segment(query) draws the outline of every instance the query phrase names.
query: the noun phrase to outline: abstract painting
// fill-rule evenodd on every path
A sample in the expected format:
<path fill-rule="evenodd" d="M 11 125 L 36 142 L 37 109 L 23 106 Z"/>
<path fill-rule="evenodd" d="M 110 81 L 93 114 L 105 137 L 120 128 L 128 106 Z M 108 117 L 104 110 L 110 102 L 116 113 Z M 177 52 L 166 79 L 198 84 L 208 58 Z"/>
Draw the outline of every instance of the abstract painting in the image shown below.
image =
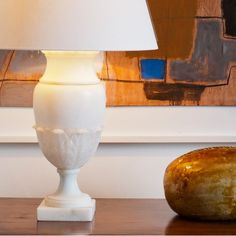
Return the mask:
<path fill-rule="evenodd" d="M 148 0 L 154 28 L 158 38 L 159 50 L 135 52 L 107 52 L 102 72 L 98 75 L 106 84 L 108 106 L 215 106 L 231 106 L 236 105 L 236 0 Z M 6 51 L 0 51 L 0 106 L 4 107 L 32 107 L 32 96 L 33 90 L 38 80 L 45 70 L 46 61 L 42 53 L 37 51 Z"/>

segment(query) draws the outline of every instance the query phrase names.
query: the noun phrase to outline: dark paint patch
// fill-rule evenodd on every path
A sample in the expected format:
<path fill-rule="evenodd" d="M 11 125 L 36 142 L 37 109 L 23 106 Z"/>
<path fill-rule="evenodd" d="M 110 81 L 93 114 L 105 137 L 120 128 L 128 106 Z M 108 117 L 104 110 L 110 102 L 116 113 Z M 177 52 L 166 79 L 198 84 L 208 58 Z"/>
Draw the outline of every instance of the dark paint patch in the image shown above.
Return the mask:
<path fill-rule="evenodd" d="M 236 36 L 236 1 L 234 0 L 223 0 L 222 3 L 223 15 L 225 19 L 226 34 L 230 36 Z"/>
<path fill-rule="evenodd" d="M 13 51 L 7 50 L 0 50 L 0 81 L 4 80 L 5 74 L 8 67 L 8 65 L 10 62 Z"/>
<path fill-rule="evenodd" d="M 230 63 L 236 60 L 236 40 L 232 39 L 233 40 L 225 39 L 223 36 L 223 24 L 222 20 L 210 19 L 197 19 L 197 27 L 196 40 L 194 49 L 192 57 L 190 60 L 175 60 L 170 63 L 170 75 L 173 80 L 177 82 L 182 82 L 209 85 L 225 84 L 228 82 L 230 67 Z"/>
<path fill-rule="evenodd" d="M 163 80 L 165 79 L 166 69 L 166 62 L 165 60 L 155 59 L 142 59 L 144 60 L 140 60 L 141 70 L 141 75 L 143 79 L 156 79 Z"/>
<path fill-rule="evenodd" d="M 10 51 L 6 50 L 0 50 L 0 67 L 2 71 L 2 68 L 5 62 L 7 56 Z"/>
<path fill-rule="evenodd" d="M 171 84 L 161 83 L 149 82 L 145 82 L 144 85 L 144 89 L 146 96 L 147 99 L 152 100 L 169 101 L 173 105 L 180 105 L 184 101 L 191 101 L 195 102 L 199 104 L 201 97 L 201 95 L 205 88 L 204 86 L 189 85 L 181 84 Z"/>
<path fill-rule="evenodd" d="M 45 55 L 40 51 L 32 51 L 20 50 L 16 50 L 13 56 L 11 63 L 9 67 L 9 71 L 12 73 L 22 73 L 29 76 L 32 76 L 33 73 L 42 74 L 43 74 L 46 68 L 47 61 Z"/>

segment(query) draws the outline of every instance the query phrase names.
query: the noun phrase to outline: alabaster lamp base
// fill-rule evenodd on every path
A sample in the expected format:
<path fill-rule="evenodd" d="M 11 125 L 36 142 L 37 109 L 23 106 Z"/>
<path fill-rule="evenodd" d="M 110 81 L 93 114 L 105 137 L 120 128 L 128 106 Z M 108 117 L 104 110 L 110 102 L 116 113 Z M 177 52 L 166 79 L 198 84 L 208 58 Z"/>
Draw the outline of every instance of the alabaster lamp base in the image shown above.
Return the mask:
<path fill-rule="evenodd" d="M 60 177 L 60 183 L 56 192 L 50 195 L 45 198 L 37 209 L 37 219 L 40 221 L 92 221 L 95 211 L 95 200 L 91 198 L 88 194 L 81 192 L 77 183 L 77 175 L 80 169 L 70 170 L 64 170 L 58 169 L 57 171 Z"/>
<path fill-rule="evenodd" d="M 95 201 L 87 194 L 82 192 L 79 188 L 77 181 L 77 176 L 79 169 L 83 167 L 95 153 L 100 140 L 105 112 L 105 107 L 106 101 L 104 84 L 98 78 L 96 72 L 98 68 L 96 61 L 100 58 L 100 54 L 96 52 L 45 52 L 47 59 L 47 69 L 34 90 L 34 98 L 35 128 L 41 150 L 49 162 L 55 166 L 60 177 L 60 182 L 56 192 L 46 197 L 37 210 L 37 219 L 40 221 L 92 221 L 95 210 Z"/>
<path fill-rule="evenodd" d="M 92 221 L 94 216 L 96 206 L 96 202 L 93 198 L 90 205 L 92 206 L 85 207 L 65 208 L 63 208 L 49 207 L 45 205 L 45 200 L 42 201 L 42 202 L 37 209 L 37 219 L 40 221 Z"/>

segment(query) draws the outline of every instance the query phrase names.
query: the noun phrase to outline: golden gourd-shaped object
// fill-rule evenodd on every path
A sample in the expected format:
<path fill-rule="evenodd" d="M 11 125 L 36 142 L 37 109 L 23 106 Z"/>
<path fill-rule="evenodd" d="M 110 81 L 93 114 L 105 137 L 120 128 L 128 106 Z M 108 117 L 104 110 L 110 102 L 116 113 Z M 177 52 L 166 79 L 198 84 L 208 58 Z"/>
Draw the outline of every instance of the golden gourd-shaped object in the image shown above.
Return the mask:
<path fill-rule="evenodd" d="M 236 219 L 236 147 L 216 147 L 214 148 L 210 148 L 193 151 L 182 156 L 173 161 L 167 168 L 165 173 L 164 182 L 165 195 L 168 203 L 175 212 L 182 216 L 198 219 L 213 220 L 232 220 Z"/>

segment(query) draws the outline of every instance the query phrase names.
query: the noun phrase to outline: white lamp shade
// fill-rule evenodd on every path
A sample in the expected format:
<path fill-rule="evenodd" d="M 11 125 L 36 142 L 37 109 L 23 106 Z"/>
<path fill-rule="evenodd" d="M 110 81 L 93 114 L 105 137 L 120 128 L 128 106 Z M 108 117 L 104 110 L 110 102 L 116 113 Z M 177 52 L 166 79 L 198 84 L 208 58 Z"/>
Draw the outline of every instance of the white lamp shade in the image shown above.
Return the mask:
<path fill-rule="evenodd" d="M 157 44 L 147 5 L 146 0 L 0 0 L 0 49 L 7 49 L 47 50 L 84 50 L 101 51 L 148 50 L 157 49 Z"/>

